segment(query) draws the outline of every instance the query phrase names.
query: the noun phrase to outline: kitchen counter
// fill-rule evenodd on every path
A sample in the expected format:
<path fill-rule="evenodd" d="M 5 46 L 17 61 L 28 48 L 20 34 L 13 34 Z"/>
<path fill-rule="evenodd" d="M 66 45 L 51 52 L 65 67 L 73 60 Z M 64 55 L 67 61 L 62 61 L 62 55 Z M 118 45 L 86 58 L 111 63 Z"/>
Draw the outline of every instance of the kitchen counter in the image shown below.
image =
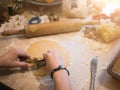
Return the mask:
<path fill-rule="evenodd" d="M 119 90 L 120 86 L 119 87 L 119 82 L 111 78 L 108 74 L 106 70 L 108 66 L 113 59 L 116 54 L 120 49 L 119 44 L 120 46 L 120 43 L 118 39 L 110 44 L 106 44 L 97 42 L 96 41 L 85 38 L 82 36 L 81 32 L 73 32 L 75 33 L 71 33 L 54 35 L 40 37 L 30 38 L 29 39 L 19 36 L 21 37 L 2 37 L 0 41 L 0 49 L 1 47 L 0 53 L 1 55 L 6 52 L 8 48 L 12 47 L 16 47 L 21 48 L 25 50 L 28 48 L 31 43 L 40 40 L 52 40 L 58 42 L 62 45 L 69 49 L 71 58 L 70 61 L 71 64 L 70 65 L 68 68 L 70 72 L 70 78 L 72 86 L 74 90 L 87 90 L 89 89 L 90 77 L 90 63 L 91 59 L 95 56 L 98 56 L 98 67 L 97 72 L 96 83 L 95 88 L 99 90 Z M 0 77 L 0 81 L 4 81 L 3 77 L 4 76 Z"/>
<path fill-rule="evenodd" d="M 70 54 L 70 65 L 68 68 L 70 72 L 70 77 L 71 83 L 73 90 L 89 90 L 90 80 L 90 64 L 91 60 L 94 56 L 98 56 L 98 66 L 95 85 L 95 90 L 119 90 L 120 88 L 119 82 L 120 84 L 120 82 L 112 78 L 111 77 L 107 72 L 107 68 L 117 53 L 120 49 L 120 39 L 114 41 L 108 44 L 98 42 L 94 40 L 90 39 L 84 37 L 82 32 L 80 31 L 78 32 L 74 32 L 70 33 L 60 34 L 45 36 L 30 38 L 26 38 L 23 36 L 22 35 L 18 36 L 2 37 L 0 37 L 0 55 L 4 54 L 10 47 L 15 47 L 24 49 L 26 52 L 26 50 L 30 45 L 32 43 L 39 40 L 51 40 L 57 42 L 65 47 L 69 50 Z M 53 85 L 48 85 L 49 87 L 49 89 L 48 88 L 46 89 L 46 84 L 40 86 L 41 90 L 46 90 L 52 90 Z M 7 78 L 9 78 L 9 75 L 4 75 L 6 76 L 1 75 L 0 77 L 0 81 L 4 83 Z M 12 87 L 12 85 L 10 85 L 7 81 L 7 85 Z M 12 78 L 8 81 L 12 82 Z M 43 79 L 42 79 L 38 81 L 41 82 L 42 82 Z M 13 86 L 15 86 L 14 84 Z"/>

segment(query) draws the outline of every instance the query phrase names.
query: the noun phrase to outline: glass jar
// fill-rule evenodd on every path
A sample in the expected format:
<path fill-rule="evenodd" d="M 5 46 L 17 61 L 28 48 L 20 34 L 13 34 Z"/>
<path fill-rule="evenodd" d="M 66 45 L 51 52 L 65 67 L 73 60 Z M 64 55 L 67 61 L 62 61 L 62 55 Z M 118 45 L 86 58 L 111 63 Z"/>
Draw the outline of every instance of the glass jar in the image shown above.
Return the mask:
<path fill-rule="evenodd" d="M 66 17 L 73 18 L 86 18 L 88 14 L 89 10 L 89 8 L 87 4 L 88 0 L 63 0 L 63 13 Z"/>
<path fill-rule="evenodd" d="M 8 1 L 8 5 L 9 15 L 11 15 L 22 14 L 24 11 L 24 0 L 10 0 Z"/>
<path fill-rule="evenodd" d="M 7 4 L 7 0 L 0 0 L 0 24 L 1 24 L 8 20 L 9 17 Z"/>

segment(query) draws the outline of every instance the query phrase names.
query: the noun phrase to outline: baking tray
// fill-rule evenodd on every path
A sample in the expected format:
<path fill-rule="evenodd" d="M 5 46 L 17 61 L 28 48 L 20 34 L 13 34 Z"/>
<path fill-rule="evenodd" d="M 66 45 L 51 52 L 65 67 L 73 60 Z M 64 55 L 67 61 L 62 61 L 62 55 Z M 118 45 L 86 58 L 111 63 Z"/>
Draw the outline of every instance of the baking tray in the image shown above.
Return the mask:
<path fill-rule="evenodd" d="M 107 70 L 110 75 L 114 78 L 118 80 L 120 80 L 120 50 L 115 57 L 112 62 L 109 66 Z"/>
<path fill-rule="evenodd" d="M 27 0 L 28 2 L 33 4 L 45 6 L 49 6 L 56 5 L 62 3 L 62 0 L 55 0 L 54 2 L 48 3 L 41 3 L 31 0 Z"/>

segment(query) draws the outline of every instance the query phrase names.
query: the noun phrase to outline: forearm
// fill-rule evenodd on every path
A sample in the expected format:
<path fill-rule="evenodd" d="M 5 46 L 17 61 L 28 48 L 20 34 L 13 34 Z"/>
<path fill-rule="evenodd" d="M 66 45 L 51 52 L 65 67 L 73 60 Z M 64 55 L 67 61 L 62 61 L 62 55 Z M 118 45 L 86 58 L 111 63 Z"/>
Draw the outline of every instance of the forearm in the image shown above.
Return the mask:
<path fill-rule="evenodd" d="M 70 83 L 69 77 L 68 76 L 68 72 L 67 74 L 66 70 L 60 70 L 56 72 L 55 72 L 53 76 L 54 81 L 55 85 L 55 90 L 72 90 Z"/>

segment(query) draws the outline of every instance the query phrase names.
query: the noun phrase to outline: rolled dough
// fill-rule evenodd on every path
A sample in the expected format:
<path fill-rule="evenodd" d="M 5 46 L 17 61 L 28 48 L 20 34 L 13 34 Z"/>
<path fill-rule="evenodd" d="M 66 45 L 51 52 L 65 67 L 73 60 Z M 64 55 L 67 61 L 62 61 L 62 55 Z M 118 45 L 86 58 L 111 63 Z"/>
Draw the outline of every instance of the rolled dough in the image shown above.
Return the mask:
<path fill-rule="evenodd" d="M 48 51 L 49 50 L 53 50 L 60 54 L 60 55 L 65 61 L 66 66 L 70 65 L 69 64 L 70 57 L 69 50 L 58 43 L 54 41 L 50 40 L 42 40 L 35 42 L 31 44 L 29 48 L 28 47 L 27 52 L 31 57 L 42 58 L 44 57 L 42 56 L 43 54 L 44 53 Z M 46 73 L 45 69 L 43 68 L 45 70 L 38 70 L 35 72 L 33 73 L 38 76 L 43 76 L 49 73 Z"/>

